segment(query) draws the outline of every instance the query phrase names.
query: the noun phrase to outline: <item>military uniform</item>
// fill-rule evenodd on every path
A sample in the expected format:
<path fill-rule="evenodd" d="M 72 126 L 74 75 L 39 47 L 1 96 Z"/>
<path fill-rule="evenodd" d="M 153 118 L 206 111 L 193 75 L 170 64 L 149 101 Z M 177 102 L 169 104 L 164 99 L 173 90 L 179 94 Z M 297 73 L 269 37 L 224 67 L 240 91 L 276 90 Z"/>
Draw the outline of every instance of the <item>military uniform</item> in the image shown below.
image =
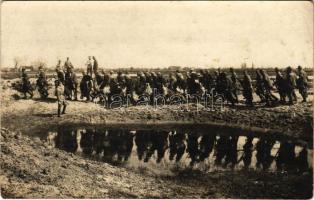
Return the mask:
<path fill-rule="evenodd" d="M 286 92 L 289 100 L 289 104 L 293 104 L 293 100 L 295 100 L 295 95 L 294 90 L 296 86 L 296 80 L 295 76 L 292 72 L 292 70 L 289 66 L 286 70 L 285 87 Z"/>
<path fill-rule="evenodd" d="M 90 75 L 84 73 L 82 79 L 80 83 L 81 97 L 82 100 L 85 96 L 86 97 L 88 102 L 90 99 L 90 93 L 92 89 L 92 79 Z"/>
<path fill-rule="evenodd" d="M 284 103 L 285 102 L 286 94 L 284 83 L 285 82 L 284 78 L 278 69 L 276 67 L 276 79 L 274 83 L 274 84 L 276 87 L 280 96 L 280 102 Z"/>
<path fill-rule="evenodd" d="M 91 61 L 90 57 L 86 63 L 87 69 L 87 74 L 91 76 L 92 76 L 92 67 L 93 69 L 92 59 Z"/>
<path fill-rule="evenodd" d="M 94 56 L 93 59 L 93 71 L 96 75 L 96 73 L 98 70 L 98 62 Z"/>
<path fill-rule="evenodd" d="M 264 89 L 262 76 L 258 70 L 256 72 L 256 93 L 259 97 L 261 101 L 261 102 L 265 102 L 265 93 Z"/>
<path fill-rule="evenodd" d="M 273 95 L 271 91 L 273 87 L 272 88 L 272 83 L 267 73 L 263 70 L 261 70 L 262 78 L 263 87 L 264 91 L 266 104 L 269 105 L 273 104 L 274 102 L 278 100 L 278 98 L 277 97 Z"/>
<path fill-rule="evenodd" d="M 299 76 L 297 80 L 297 86 L 299 90 L 299 92 L 302 96 L 303 100 L 303 102 L 307 102 L 306 101 L 308 94 L 307 95 L 308 86 L 308 77 L 305 71 L 303 70 L 299 67 L 299 71 L 298 76 Z"/>
<path fill-rule="evenodd" d="M 30 94 L 31 99 L 33 96 L 33 88 L 29 80 L 29 78 L 26 72 L 24 71 L 26 70 L 22 70 L 22 91 L 24 95 L 25 98 L 27 98 L 27 93 Z"/>
<path fill-rule="evenodd" d="M 243 90 L 243 95 L 246 100 L 246 104 L 252 106 L 253 106 L 253 92 L 252 81 L 249 75 L 245 72 L 244 75 L 243 81 L 241 82 Z"/>
<path fill-rule="evenodd" d="M 38 90 L 42 98 L 47 98 L 48 96 L 48 84 L 45 73 L 41 70 L 40 70 L 38 78 L 36 84 L 38 88 Z"/>
<path fill-rule="evenodd" d="M 65 111 L 68 104 L 65 98 L 64 93 L 64 87 L 57 79 L 55 82 L 55 94 L 57 98 L 58 106 L 58 117 L 60 117 L 60 114 L 66 114 L 65 113 Z M 61 113 L 61 109 L 62 109 L 62 113 Z M 63 109 L 61 108 L 63 107 Z"/>
<path fill-rule="evenodd" d="M 237 75 L 234 71 L 232 67 L 230 70 L 231 74 L 231 79 L 233 84 L 232 85 L 232 92 L 235 98 L 236 98 L 236 102 L 238 102 L 238 93 L 239 87 L 238 85 L 239 83 Z"/>

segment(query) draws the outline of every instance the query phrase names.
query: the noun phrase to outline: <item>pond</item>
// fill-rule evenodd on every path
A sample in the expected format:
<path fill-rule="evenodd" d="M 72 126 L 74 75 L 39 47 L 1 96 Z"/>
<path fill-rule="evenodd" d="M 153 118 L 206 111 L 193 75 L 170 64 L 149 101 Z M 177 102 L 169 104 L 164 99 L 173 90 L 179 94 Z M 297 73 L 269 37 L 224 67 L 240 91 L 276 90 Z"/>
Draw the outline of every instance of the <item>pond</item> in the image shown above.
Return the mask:
<path fill-rule="evenodd" d="M 52 131 L 48 131 L 40 134 L 40 138 L 51 148 L 56 148 L 79 155 L 85 158 L 120 166 L 136 168 L 146 168 L 155 172 L 162 171 L 169 171 L 180 168 L 182 169 L 189 168 L 197 169 L 206 172 L 210 172 L 220 170 L 232 170 L 251 169 L 255 170 L 284 171 L 304 172 L 312 167 L 312 158 L 313 152 L 305 142 L 300 141 L 296 142 L 291 139 L 287 138 L 264 136 L 252 134 L 242 134 L 235 130 L 231 130 L 223 132 L 204 127 L 199 129 L 176 127 L 159 129 L 155 127 L 147 128 L 134 128 L 130 129 L 123 127 L 92 127 L 94 126 L 79 127 L 61 126 Z"/>

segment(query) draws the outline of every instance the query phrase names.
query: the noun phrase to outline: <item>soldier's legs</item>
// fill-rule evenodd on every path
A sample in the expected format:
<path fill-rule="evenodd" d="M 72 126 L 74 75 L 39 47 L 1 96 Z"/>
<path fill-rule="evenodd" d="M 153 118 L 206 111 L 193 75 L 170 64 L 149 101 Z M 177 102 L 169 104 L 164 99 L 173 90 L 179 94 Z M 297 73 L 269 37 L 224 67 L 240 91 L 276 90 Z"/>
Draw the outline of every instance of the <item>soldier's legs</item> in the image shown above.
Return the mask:
<path fill-rule="evenodd" d="M 297 97 L 295 92 L 293 88 L 292 93 L 293 101 L 297 101 Z"/>
<path fill-rule="evenodd" d="M 61 102 L 58 102 L 58 111 L 57 112 L 59 118 L 61 114 L 61 106 L 62 108 Z"/>
<path fill-rule="evenodd" d="M 293 98 L 294 100 L 293 93 L 292 91 L 288 91 L 287 94 L 289 100 L 289 104 L 291 104 L 292 106 L 293 102 Z"/>
<path fill-rule="evenodd" d="M 24 98 L 26 99 L 27 98 L 27 94 L 29 94 L 31 99 L 33 96 L 33 91 L 31 90 L 26 90 L 28 91 L 24 92 Z"/>
<path fill-rule="evenodd" d="M 77 101 L 78 100 L 77 95 L 78 91 L 78 87 L 79 86 L 75 85 L 74 92 L 74 100 Z"/>
<path fill-rule="evenodd" d="M 307 92 L 307 88 L 305 87 L 306 88 L 302 88 L 299 90 L 301 95 L 302 95 L 303 101 L 303 102 L 307 102 L 306 101 L 308 95 Z"/>
<path fill-rule="evenodd" d="M 64 101 L 63 106 L 62 114 L 65 114 L 66 108 L 67 106 L 65 102 Z"/>
<path fill-rule="evenodd" d="M 283 103 L 285 103 L 285 93 L 283 91 L 279 91 L 280 98 L 280 102 Z"/>

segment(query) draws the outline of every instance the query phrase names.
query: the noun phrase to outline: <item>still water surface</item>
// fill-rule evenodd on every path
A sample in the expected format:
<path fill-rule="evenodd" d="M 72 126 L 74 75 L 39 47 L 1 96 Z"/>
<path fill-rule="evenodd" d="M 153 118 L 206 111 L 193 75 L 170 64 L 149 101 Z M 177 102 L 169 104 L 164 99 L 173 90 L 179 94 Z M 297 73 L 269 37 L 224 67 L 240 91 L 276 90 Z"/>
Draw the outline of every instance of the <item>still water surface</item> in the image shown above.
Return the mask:
<path fill-rule="evenodd" d="M 114 165 L 122 165 L 128 167 L 146 167 L 153 170 L 157 169 L 170 170 L 176 168 L 195 168 L 207 172 L 218 170 L 237 170 L 245 168 L 260 170 L 302 172 L 312 168 L 312 159 L 313 151 L 307 147 L 306 143 L 296 143 L 287 139 L 280 140 L 268 137 L 250 136 L 232 133 L 232 131 L 227 134 L 222 134 L 204 131 L 200 132 L 190 130 L 186 132 L 179 129 L 164 130 L 152 129 L 139 129 L 129 130 L 121 128 L 90 127 L 82 128 L 69 128 L 61 127 L 56 131 L 49 131 L 40 137 L 51 147 L 74 153 L 90 159 L 96 160 Z"/>

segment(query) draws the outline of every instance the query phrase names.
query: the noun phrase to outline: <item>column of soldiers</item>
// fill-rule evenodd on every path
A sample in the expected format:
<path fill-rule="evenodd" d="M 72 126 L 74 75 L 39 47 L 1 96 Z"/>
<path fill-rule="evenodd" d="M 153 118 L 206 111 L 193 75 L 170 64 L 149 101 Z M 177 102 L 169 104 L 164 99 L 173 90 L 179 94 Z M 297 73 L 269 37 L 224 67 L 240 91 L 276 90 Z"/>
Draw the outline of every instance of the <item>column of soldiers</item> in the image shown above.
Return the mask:
<path fill-rule="evenodd" d="M 288 97 L 288 103 L 293 104 L 296 100 L 295 89 L 299 89 L 300 94 L 303 98 L 303 102 L 307 101 L 308 78 L 306 72 L 299 66 L 296 74 L 292 72 L 292 68 L 288 66 L 285 72 L 285 76 L 282 75 L 278 68 L 275 69 L 276 73 L 276 78 L 273 82 L 265 70 L 256 70 L 256 80 L 255 85 L 247 71 L 243 71 L 243 75 L 241 79 L 238 77 L 233 68 L 230 68 L 230 75 L 218 69 L 213 75 L 207 70 L 201 70 L 199 73 L 191 69 L 185 76 L 179 71 L 174 74 L 164 75 L 159 72 L 138 72 L 134 79 L 129 74 L 118 71 L 117 76 L 113 76 L 113 71 L 99 73 L 98 71 L 94 72 L 94 78 L 88 73 L 83 72 L 83 78 L 81 82 L 81 93 L 88 101 L 99 94 L 105 95 L 108 101 L 116 94 L 124 98 L 127 94 L 131 103 L 135 104 L 142 96 L 151 97 L 154 91 L 156 95 L 186 94 L 193 95 L 200 95 L 212 93 L 221 97 L 233 105 L 239 103 L 239 92 L 241 91 L 245 100 L 245 104 L 249 106 L 254 106 L 253 101 L 253 95 L 254 91 L 260 98 L 260 102 L 270 106 L 280 103 L 285 104 Z M 277 89 L 279 94 L 280 98 L 274 95 L 274 89 Z"/>
<path fill-rule="evenodd" d="M 239 103 L 239 98 L 240 90 L 245 100 L 245 104 L 249 106 L 254 106 L 253 101 L 254 91 L 259 98 L 261 103 L 268 105 L 275 105 L 279 103 L 287 103 L 292 104 L 297 101 L 295 89 L 298 89 L 305 103 L 307 99 L 308 79 L 306 72 L 299 65 L 295 74 L 291 67 L 286 67 L 284 75 L 275 67 L 276 77 L 274 81 L 272 81 L 266 71 L 261 69 L 256 71 L 256 77 L 254 85 L 249 73 L 244 69 L 242 78 L 239 78 L 234 69 L 230 68 L 229 74 L 219 69 L 212 74 L 207 70 L 201 70 L 198 72 L 191 70 L 184 74 L 179 71 L 165 75 L 160 73 L 138 71 L 135 77 L 132 77 L 126 72 L 119 71 L 115 77 L 113 71 L 107 72 L 98 72 L 98 63 L 95 57 L 88 57 L 86 64 L 86 71 L 83 71 L 82 78 L 80 82 L 73 70 L 74 68 L 68 57 L 62 68 L 60 59 L 56 67 L 56 74 L 57 80 L 64 88 L 63 94 L 66 100 L 78 100 L 78 90 L 80 90 L 81 98 L 90 101 L 98 97 L 101 100 L 110 102 L 117 95 L 122 98 L 128 100 L 130 104 L 134 105 L 141 100 L 148 97 L 152 100 L 153 93 L 159 95 L 171 96 L 172 94 L 193 95 L 213 94 L 222 97 L 222 100 L 228 102 L 233 105 Z M 37 83 L 41 96 L 48 97 L 48 82 L 42 68 L 40 68 Z M 26 97 L 27 93 L 33 96 L 33 90 L 25 70 L 22 70 L 22 91 Z M 279 94 L 279 98 L 274 95 L 275 88 Z"/>

